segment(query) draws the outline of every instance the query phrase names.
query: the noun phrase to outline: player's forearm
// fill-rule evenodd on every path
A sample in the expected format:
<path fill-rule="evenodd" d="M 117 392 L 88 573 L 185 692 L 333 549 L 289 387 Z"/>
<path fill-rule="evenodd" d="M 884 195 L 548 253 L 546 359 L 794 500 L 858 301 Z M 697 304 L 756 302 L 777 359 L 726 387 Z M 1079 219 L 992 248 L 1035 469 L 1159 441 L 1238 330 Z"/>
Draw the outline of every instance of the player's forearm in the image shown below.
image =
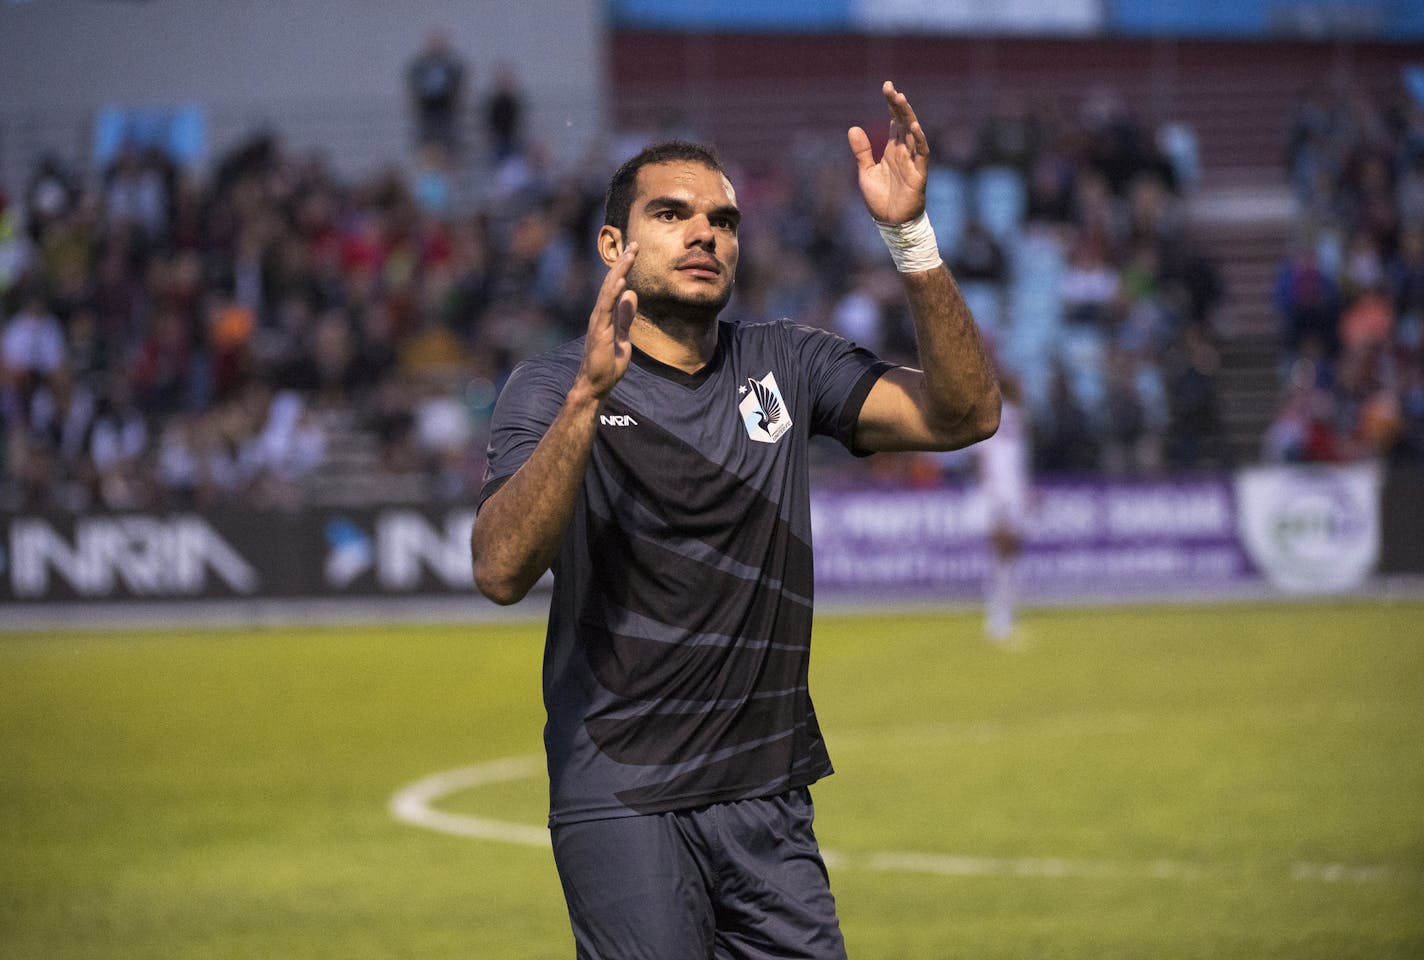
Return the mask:
<path fill-rule="evenodd" d="M 920 365 L 923 370 L 919 400 L 925 421 L 946 449 L 958 448 L 992 436 L 998 426 L 1001 400 L 998 384 L 978 328 L 949 269 L 942 264 L 932 269 L 900 274 L 915 325 Z"/>
<path fill-rule="evenodd" d="M 591 392 L 576 386 L 530 457 L 512 477 L 481 506 L 473 526 L 471 544 L 474 579 L 479 591 L 497 603 L 510 604 L 522 599 L 554 561 L 565 534 L 590 455 L 600 400 Z"/>

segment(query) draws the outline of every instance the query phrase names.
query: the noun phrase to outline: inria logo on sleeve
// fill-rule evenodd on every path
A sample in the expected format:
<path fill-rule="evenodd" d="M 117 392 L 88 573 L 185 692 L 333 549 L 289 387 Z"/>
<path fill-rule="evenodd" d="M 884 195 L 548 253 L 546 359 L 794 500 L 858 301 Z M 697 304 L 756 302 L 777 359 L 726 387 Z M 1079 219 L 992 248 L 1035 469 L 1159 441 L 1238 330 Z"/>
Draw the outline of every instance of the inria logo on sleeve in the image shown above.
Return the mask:
<path fill-rule="evenodd" d="M 775 443 L 793 424 L 773 373 L 769 372 L 759 381 L 748 377 L 746 385 L 738 393 L 747 393 L 738 408 L 749 436 L 752 440 L 767 443 Z"/>

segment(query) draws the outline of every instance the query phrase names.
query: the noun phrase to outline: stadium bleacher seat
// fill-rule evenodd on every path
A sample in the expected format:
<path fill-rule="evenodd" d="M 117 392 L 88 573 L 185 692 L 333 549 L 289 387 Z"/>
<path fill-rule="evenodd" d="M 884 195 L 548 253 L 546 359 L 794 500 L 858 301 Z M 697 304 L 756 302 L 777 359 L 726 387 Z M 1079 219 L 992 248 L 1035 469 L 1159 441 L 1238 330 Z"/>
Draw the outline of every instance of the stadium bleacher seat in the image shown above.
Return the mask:
<path fill-rule="evenodd" d="M 988 167 L 978 171 L 974 177 L 973 196 L 974 209 L 982 223 L 1001 243 L 1011 241 L 1023 225 L 1027 204 L 1027 189 L 1022 175 L 1019 171 L 1006 167 Z"/>

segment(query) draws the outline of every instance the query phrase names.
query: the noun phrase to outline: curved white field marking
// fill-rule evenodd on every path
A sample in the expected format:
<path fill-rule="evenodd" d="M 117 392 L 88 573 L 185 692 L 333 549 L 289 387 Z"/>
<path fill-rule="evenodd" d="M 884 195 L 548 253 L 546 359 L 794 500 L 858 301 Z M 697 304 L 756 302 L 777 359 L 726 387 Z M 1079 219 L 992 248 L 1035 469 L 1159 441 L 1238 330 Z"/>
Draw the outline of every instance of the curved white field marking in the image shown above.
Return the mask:
<path fill-rule="evenodd" d="M 390 798 L 389 811 L 395 819 L 420 827 L 446 833 L 525 846 L 548 848 L 550 844 L 549 832 L 546 828 L 436 810 L 432 804 L 444 796 L 485 785 L 529 779 L 545 770 L 543 759 L 537 755 L 508 758 L 437 773 L 402 788 Z"/>
<path fill-rule="evenodd" d="M 1164 860 L 1143 863 L 1045 858 L 996 858 L 913 851 L 889 851 L 852 855 L 822 848 L 822 856 L 830 870 L 855 869 L 903 873 L 919 873 L 961 878 L 988 877 L 1141 880 L 1189 880 L 1224 869 L 1219 865 L 1203 865 Z M 442 833 L 542 849 L 551 847 L 548 828 L 438 810 L 432 805 L 444 796 L 488 785 L 528 779 L 545 772 L 544 759 L 536 754 L 502 759 L 434 774 L 399 789 L 391 798 L 388 809 L 396 820 Z M 1294 881 L 1363 884 L 1385 882 L 1396 878 L 1396 871 L 1386 865 L 1357 865 L 1296 863 L 1289 874 Z"/>

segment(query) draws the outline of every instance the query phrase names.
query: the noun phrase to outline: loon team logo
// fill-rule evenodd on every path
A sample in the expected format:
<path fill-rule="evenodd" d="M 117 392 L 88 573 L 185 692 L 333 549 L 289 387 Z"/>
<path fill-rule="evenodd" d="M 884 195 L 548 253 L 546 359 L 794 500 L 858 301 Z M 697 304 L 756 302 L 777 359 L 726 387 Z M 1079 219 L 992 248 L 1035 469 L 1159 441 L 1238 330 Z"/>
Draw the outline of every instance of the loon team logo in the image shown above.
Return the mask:
<path fill-rule="evenodd" d="M 740 391 L 746 394 L 738 408 L 749 436 L 752 440 L 765 443 L 775 443 L 793 424 L 773 373 L 769 372 L 759 381 L 750 377 Z"/>

